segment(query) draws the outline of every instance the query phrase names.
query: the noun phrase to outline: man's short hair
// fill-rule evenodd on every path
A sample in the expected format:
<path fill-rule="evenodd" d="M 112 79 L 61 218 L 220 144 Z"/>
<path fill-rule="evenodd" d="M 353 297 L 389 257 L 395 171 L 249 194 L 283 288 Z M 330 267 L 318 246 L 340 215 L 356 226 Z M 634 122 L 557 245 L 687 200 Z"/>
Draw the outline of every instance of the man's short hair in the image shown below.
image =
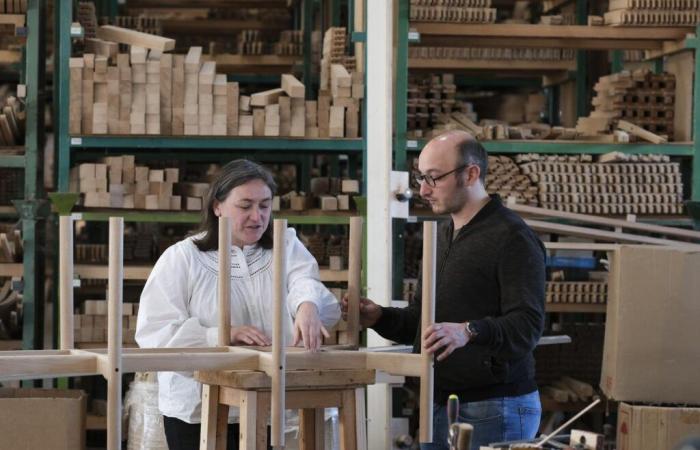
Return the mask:
<path fill-rule="evenodd" d="M 480 169 L 480 179 L 485 185 L 485 180 L 488 168 L 488 155 L 481 143 L 474 139 L 466 139 L 459 143 L 457 147 L 463 164 L 469 165 L 476 164 Z"/>

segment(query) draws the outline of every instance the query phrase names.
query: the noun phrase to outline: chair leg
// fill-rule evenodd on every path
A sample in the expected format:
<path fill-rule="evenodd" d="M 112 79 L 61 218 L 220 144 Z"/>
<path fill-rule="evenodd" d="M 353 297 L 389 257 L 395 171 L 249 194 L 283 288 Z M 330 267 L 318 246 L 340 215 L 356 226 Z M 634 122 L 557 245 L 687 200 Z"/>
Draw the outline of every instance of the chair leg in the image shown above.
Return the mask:
<path fill-rule="evenodd" d="M 355 420 L 356 420 L 356 405 L 355 390 L 353 389 L 342 390 L 342 404 L 339 409 L 340 446 L 341 450 L 356 450 L 357 446 L 357 436 Z"/>
<path fill-rule="evenodd" d="M 367 430 L 365 398 L 365 388 L 355 388 L 355 412 L 356 442 L 358 450 L 367 450 Z"/>
<path fill-rule="evenodd" d="M 202 388 L 202 412 L 201 421 L 200 450 L 218 450 L 226 448 L 228 408 L 228 406 L 224 405 L 219 405 L 219 387 L 205 384 Z"/>
<path fill-rule="evenodd" d="M 240 450 L 256 450 L 257 438 L 256 440 L 257 432 L 256 420 L 257 418 L 257 391 L 242 390 L 239 405 L 240 417 L 239 446 Z"/>

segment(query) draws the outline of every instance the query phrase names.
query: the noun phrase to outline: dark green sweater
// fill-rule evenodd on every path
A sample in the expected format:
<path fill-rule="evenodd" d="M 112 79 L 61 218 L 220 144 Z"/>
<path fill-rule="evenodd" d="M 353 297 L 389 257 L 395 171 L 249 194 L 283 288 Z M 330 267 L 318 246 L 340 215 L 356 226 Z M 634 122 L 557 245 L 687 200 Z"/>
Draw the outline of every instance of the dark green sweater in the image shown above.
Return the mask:
<path fill-rule="evenodd" d="M 454 351 L 448 358 L 435 364 L 435 401 L 443 405 L 449 394 L 457 394 L 462 402 L 475 401 L 498 397 L 522 395 L 536 390 L 533 350 L 542 333 L 544 324 L 545 252 L 543 244 L 521 218 L 504 206 L 498 196 L 493 197 L 469 223 L 460 229 L 453 241 L 453 224 L 451 219 L 440 224 L 437 238 L 436 299 L 435 322 L 472 322 L 478 330 L 478 336 L 465 346 Z M 386 338 L 404 344 L 414 343 L 414 352 L 420 352 L 420 281 L 415 301 L 406 308 L 383 308 L 383 315 L 373 329 Z"/>

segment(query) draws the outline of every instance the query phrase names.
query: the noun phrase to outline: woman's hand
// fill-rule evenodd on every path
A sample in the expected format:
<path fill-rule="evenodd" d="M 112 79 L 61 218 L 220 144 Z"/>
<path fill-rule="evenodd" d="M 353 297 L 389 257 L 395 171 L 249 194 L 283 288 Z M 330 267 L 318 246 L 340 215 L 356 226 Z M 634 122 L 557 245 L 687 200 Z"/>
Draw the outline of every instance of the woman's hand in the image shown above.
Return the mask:
<path fill-rule="evenodd" d="M 298 345 L 303 340 L 304 348 L 311 351 L 318 351 L 322 342 L 321 334 L 326 337 L 330 337 L 329 333 L 322 324 L 315 304 L 308 302 L 303 302 L 298 308 L 295 316 L 294 327 L 294 337 L 293 346 Z"/>
<path fill-rule="evenodd" d="M 255 327 L 251 326 L 241 326 L 239 327 L 231 327 L 230 334 L 231 345 L 247 345 L 268 346 L 273 345 L 271 341 L 262 331 Z"/>

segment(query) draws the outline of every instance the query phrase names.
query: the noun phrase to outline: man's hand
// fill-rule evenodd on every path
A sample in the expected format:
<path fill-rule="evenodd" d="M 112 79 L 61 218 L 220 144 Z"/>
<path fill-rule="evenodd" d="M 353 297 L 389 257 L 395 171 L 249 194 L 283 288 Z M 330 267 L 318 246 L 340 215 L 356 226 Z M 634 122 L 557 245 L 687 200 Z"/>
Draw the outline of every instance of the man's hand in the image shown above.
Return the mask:
<path fill-rule="evenodd" d="M 360 311 L 360 325 L 364 328 L 372 327 L 379 319 L 382 315 L 382 311 L 381 307 L 369 299 L 365 298 L 360 298 L 359 313 Z M 348 307 L 348 294 L 346 293 L 343 297 L 341 304 L 342 318 L 347 321 Z"/>
<path fill-rule="evenodd" d="M 330 337 L 329 333 L 322 324 L 319 315 L 317 307 L 312 302 L 303 302 L 298 308 L 296 314 L 294 324 L 294 340 L 292 345 L 295 346 L 302 340 L 305 348 L 306 349 L 314 352 L 319 350 L 322 342 L 321 334 L 326 337 Z"/>
<path fill-rule="evenodd" d="M 268 346 L 273 345 L 271 341 L 262 331 L 255 327 L 251 326 L 241 326 L 239 327 L 231 327 L 230 334 L 231 345 L 247 345 Z"/>
<path fill-rule="evenodd" d="M 423 334 L 423 346 L 429 354 L 436 353 L 440 348 L 447 347 L 436 357 L 437 361 L 442 361 L 456 349 L 464 346 L 469 342 L 464 323 L 455 323 L 445 322 L 443 323 L 436 323 L 427 328 Z"/>

